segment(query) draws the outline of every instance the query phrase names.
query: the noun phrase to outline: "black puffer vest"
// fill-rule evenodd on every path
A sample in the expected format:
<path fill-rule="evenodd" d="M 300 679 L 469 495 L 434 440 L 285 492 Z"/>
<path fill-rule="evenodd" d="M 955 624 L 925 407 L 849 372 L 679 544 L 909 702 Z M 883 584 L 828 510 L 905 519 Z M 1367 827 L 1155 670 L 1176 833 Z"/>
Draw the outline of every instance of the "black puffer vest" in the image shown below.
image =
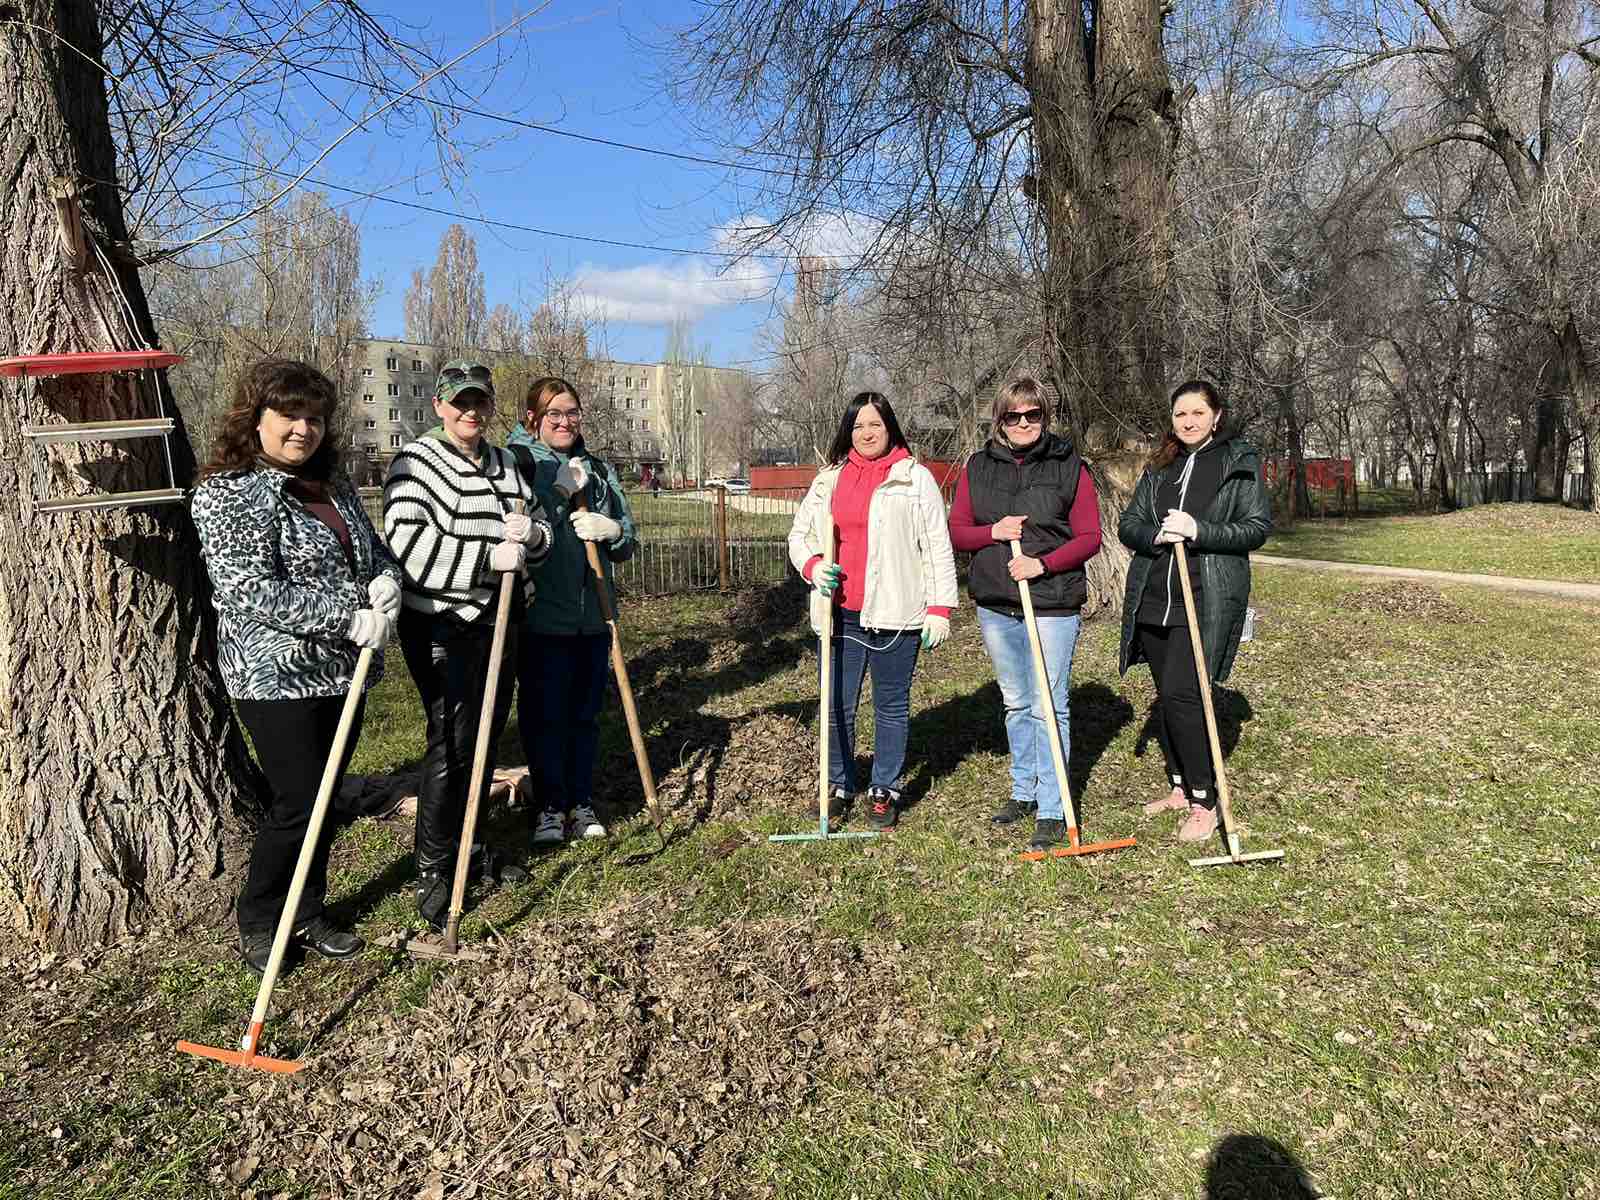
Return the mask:
<path fill-rule="evenodd" d="M 1079 483 L 1083 460 L 1069 441 L 1048 432 L 1017 461 L 1013 449 L 994 440 L 968 458 L 966 469 L 970 500 L 976 524 L 990 525 L 1009 515 L 1026 515 L 1021 540 L 1023 554 L 1039 558 L 1060 547 L 1073 536 L 1068 517 Z M 975 552 L 970 568 L 969 593 L 979 606 L 1020 614 L 1021 592 L 1006 570 L 1011 553 L 1009 544 L 995 542 Z M 1035 611 L 1042 615 L 1069 615 L 1080 610 L 1087 596 L 1086 578 L 1082 569 L 1038 577 L 1029 584 Z"/>

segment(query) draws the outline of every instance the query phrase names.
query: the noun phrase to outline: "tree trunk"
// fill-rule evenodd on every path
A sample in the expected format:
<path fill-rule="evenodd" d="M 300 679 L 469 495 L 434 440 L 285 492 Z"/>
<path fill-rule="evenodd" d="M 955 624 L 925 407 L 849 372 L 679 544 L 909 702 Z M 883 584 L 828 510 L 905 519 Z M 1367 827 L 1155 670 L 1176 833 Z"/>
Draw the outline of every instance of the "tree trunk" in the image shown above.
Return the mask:
<path fill-rule="evenodd" d="M 1162 314 L 1170 251 L 1173 202 L 1171 166 L 1177 119 L 1163 51 L 1160 0 L 1105 0 L 1097 6 L 1038 4 L 1029 6 L 1028 80 L 1038 167 L 1036 196 L 1047 245 L 1044 303 L 1052 376 L 1079 444 L 1116 445 L 1130 437 L 1148 439 L 1162 432 L 1166 418 Z"/>
<path fill-rule="evenodd" d="M 28 517 L 26 506 L 43 495 L 163 487 L 166 464 L 157 440 L 42 447 L 23 442 L 20 425 L 151 417 L 156 401 L 110 377 L 85 375 L 12 382 L 0 386 L 0 564 L 0 788 L 0 905 L 9 926 L 36 942 L 68 949 L 103 942 L 151 923 L 188 917 L 218 901 L 226 833 L 254 799 L 256 779 L 215 667 L 215 621 L 195 537 L 182 505 Z M 0 23 L 0 170 L 7 201 L 0 209 L 0 345 L 8 354 L 128 349 L 116 289 L 126 297 L 139 333 L 154 342 L 144 295 L 135 270 L 118 267 L 113 283 L 94 267 L 74 275 L 61 249 L 49 187 L 53 175 L 89 181 L 82 199 L 86 234 L 111 247 L 126 240 L 107 107 L 96 8 L 92 0 L 21 0 L 16 20 Z M 195 461 L 181 422 L 171 444 L 181 487 L 191 480 Z M 163 383 L 160 403 L 166 415 L 178 417 Z M 47 460 L 43 489 L 34 469 Z"/>

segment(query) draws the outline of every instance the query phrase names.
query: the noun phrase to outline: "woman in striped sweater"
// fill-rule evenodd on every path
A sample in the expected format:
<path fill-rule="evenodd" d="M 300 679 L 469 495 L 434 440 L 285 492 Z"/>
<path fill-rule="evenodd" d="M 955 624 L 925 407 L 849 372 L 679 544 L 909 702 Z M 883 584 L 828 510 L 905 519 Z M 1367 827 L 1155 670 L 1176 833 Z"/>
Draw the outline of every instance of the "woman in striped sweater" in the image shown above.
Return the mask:
<path fill-rule="evenodd" d="M 439 927 L 447 909 L 491 652 L 497 592 L 501 575 L 543 561 L 552 546 L 551 526 L 509 453 L 489 443 L 484 435 L 496 401 L 490 368 L 472 361 L 452 361 L 439 372 L 433 406 L 442 426 L 403 447 L 391 463 L 384 494 L 384 532 L 405 576 L 398 630 L 407 666 L 420 691 L 427 717 L 427 744 L 419 790 L 415 846 L 418 912 L 431 926 Z M 513 623 L 502 662 L 490 742 L 498 742 L 509 713 L 516 656 Z M 518 866 L 496 864 L 486 847 L 474 847 L 473 875 L 510 882 L 527 876 Z M 511 512 L 514 501 L 528 506 L 522 516 Z"/>

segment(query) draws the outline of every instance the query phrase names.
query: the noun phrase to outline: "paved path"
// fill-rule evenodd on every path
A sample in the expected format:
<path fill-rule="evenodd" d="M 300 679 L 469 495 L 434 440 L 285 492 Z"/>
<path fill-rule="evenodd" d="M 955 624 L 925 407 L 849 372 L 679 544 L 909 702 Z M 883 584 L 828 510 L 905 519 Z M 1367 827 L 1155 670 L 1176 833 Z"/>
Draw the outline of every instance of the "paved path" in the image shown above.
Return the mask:
<path fill-rule="evenodd" d="M 1466 584 L 1508 591 L 1521 591 L 1568 598 L 1600 602 L 1600 584 L 1593 584 L 1464 573 L 1283 557 L 1253 553 L 1250 557 L 1252 563 L 1324 571 L 1337 571 L 1391 578 L 1420 580 L 1439 583 Z"/>

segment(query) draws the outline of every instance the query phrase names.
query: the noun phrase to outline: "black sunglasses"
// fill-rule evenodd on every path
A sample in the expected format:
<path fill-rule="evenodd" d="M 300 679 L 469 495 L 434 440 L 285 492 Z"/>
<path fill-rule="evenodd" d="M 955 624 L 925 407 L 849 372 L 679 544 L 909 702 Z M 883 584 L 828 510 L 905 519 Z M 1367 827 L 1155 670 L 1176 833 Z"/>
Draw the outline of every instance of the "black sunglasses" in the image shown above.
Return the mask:
<path fill-rule="evenodd" d="M 475 366 L 465 372 L 459 368 L 450 367 L 442 371 L 439 377 L 439 385 L 444 386 L 453 385 L 468 379 L 487 382 L 492 378 L 490 369 L 483 366 Z"/>
<path fill-rule="evenodd" d="M 1009 411 L 1002 415 L 1001 420 L 1002 425 L 1009 428 L 1016 427 L 1025 420 L 1030 424 L 1035 425 L 1041 424 L 1045 410 L 1036 407 L 1032 409 Z"/>

